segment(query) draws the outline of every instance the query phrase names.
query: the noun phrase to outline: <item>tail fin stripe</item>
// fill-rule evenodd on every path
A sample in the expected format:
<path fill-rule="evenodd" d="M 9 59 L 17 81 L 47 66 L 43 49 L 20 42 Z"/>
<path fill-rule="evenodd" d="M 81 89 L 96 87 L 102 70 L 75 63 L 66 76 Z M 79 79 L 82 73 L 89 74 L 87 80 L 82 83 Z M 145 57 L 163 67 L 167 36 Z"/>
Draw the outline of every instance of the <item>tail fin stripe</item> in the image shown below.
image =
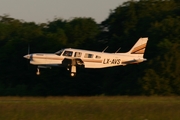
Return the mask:
<path fill-rule="evenodd" d="M 130 54 L 144 54 L 145 50 L 145 47 L 144 49 L 136 51 Z"/>
<path fill-rule="evenodd" d="M 131 52 L 131 54 L 144 54 L 146 45 L 146 44 L 147 43 L 143 44 L 134 48 Z"/>

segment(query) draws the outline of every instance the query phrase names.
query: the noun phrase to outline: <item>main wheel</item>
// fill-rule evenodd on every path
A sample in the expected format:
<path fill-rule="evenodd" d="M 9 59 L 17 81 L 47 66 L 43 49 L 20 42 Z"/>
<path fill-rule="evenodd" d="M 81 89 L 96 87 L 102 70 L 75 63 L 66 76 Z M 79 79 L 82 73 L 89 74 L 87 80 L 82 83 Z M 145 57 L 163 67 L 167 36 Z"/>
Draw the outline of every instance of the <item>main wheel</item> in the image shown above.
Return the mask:
<path fill-rule="evenodd" d="M 74 77 L 75 75 L 76 74 L 72 72 L 71 75 L 71 77 Z"/>

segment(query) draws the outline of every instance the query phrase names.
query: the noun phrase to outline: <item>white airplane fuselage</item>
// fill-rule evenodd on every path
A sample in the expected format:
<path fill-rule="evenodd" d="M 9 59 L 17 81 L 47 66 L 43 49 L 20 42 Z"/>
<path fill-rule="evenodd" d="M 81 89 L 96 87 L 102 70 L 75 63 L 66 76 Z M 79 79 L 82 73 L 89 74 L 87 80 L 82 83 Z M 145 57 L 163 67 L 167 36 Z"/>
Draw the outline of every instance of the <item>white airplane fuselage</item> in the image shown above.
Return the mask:
<path fill-rule="evenodd" d="M 124 53 L 105 53 L 89 51 L 79 50 L 75 49 L 67 48 L 69 49 L 65 49 L 65 51 L 73 51 L 73 52 L 77 51 L 77 52 L 81 51 L 82 53 L 81 57 L 74 57 L 73 58 L 74 54 L 72 54 L 72 57 L 62 56 L 64 55 L 59 56 L 55 54 L 53 54 L 37 53 L 31 54 L 32 60 L 31 59 L 30 64 L 36 65 L 49 66 L 60 66 L 62 65 L 62 61 L 66 58 L 67 59 L 74 59 L 79 58 L 84 62 L 85 68 L 99 68 L 112 67 L 114 66 L 127 65 L 122 63 L 133 59 L 137 59 L 142 60 L 144 59 L 140 59 L 137 57 L 128 56 L 128 54 Z M 91 58 L 84 58 L 85 54 L 85 53 L 89 53 L 93 55 L 93 57 Z"/>

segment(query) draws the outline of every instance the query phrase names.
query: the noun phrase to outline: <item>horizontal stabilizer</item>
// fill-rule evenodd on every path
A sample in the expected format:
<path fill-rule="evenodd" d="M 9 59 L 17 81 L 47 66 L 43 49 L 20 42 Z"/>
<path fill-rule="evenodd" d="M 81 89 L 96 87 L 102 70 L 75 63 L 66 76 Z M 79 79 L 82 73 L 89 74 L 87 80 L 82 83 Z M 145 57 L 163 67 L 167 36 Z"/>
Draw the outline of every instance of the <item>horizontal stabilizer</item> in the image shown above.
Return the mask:
<path fill-rule="evenodd" d="M 122 64 L 132 64 L 139 63 L 147 60 L 145 59 L 133 59 L 135 60 L 125 61 L 123 62 L 122 60 Z"/>

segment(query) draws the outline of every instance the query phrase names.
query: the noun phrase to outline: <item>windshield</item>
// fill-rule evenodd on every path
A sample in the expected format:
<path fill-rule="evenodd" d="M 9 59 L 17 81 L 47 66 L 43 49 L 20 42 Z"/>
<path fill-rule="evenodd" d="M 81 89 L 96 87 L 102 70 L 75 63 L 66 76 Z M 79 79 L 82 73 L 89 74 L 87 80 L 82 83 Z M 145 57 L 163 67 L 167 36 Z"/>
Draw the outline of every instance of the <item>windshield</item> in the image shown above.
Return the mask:
<path fill-rule="evenodd" d="M 62 50 L 60 50 L 55 53 L 56 55 L 60 56 L 64 50 L 63 48 Z"/>

